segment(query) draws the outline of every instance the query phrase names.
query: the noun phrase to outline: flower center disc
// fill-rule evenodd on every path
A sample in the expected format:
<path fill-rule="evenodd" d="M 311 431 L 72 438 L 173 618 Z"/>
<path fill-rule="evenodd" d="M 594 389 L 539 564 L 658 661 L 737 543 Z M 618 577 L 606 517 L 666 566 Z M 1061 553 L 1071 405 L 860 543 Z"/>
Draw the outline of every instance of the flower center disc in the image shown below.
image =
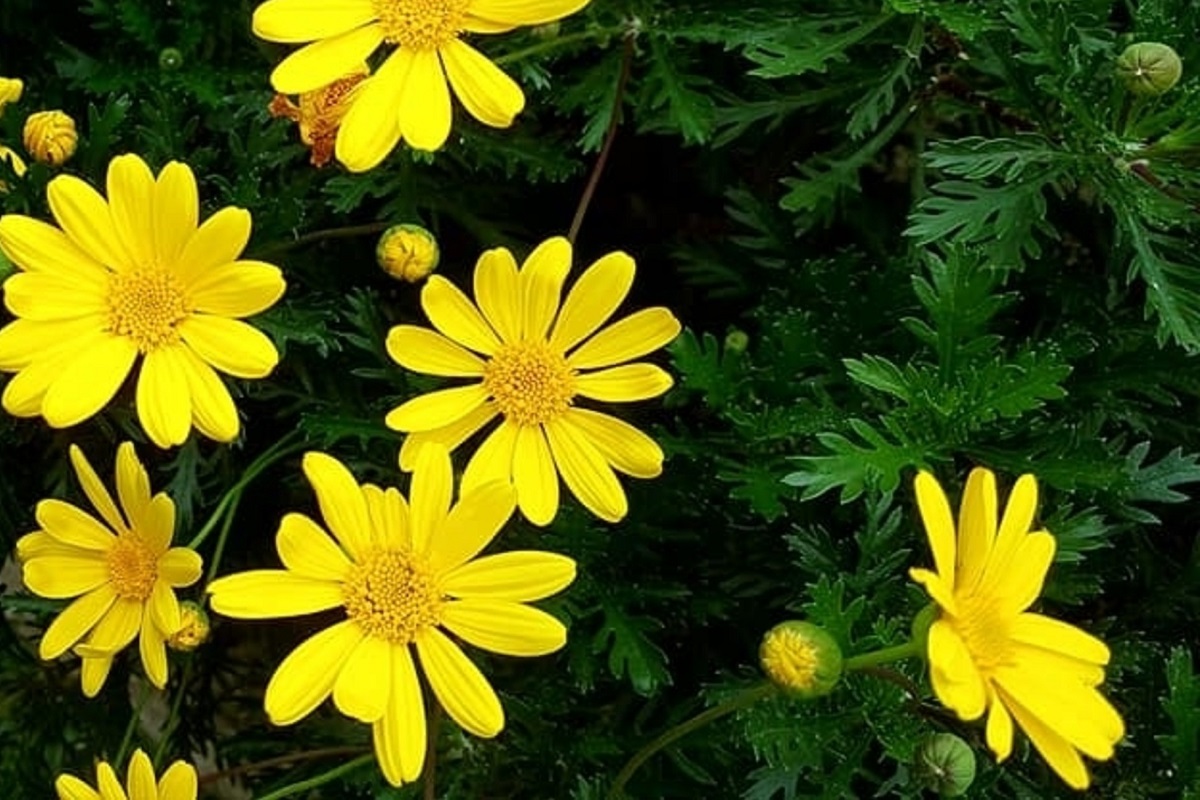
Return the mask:
<path fill-rule="evenodd" d="M 492 396 L 503 415 L 518 425 L 527 426 L 544 424 L 568 409 L 575 394 L 574 374 L 563 356 L 555 352 L 544 342 L 506 344 L 496 352 L 484 368 L 483 386 Z"/>
<path fill-rule="evenodd" d="M 131 338 L 143 354 L 179 340 L 176 326 L 189 315 L 182 286 L 175 277 L 166 272 L 154 270 L 140 270 L 130 273 L 118 273 L 111 277 L 108 290 L 109 327 L 112 332 Z"/>
<path fill-rule="evenodd" d="M 358 623 L 368 634 L 396 644 L 408 644 L 420 630 L 439 624 L 442 599 L 428 566 L 419 556 L 404 551 L 376 550 L 351 570 L 343 586 L 345 606 L 349 618 Z"/>
<path fill-rule="evenodd" d="M 376 15 L 383 30 L 385 40 L 390 43 L 419 50 L 434 50 L 459 36 L 462 30 L 470 0 L 373 0 Z"/>
<path fill-rule="evenodd" d="M 107 563 L 111 582 L 116 593 L 120 598 L 144 602 L 151 595 L 157 576 L 157 558 L 147 546 L 134 536 L 120 536 L 107 555 Z"/>
<path fill-rule="evenodd" d="M 812 686 L 819 660 L 815 647 L 803 636 L 793 631 L 781 630 L 772 633 L 766 641 L 761 657 L 764 669 L 776 684 L 797 689 L 808 689 Z"/>

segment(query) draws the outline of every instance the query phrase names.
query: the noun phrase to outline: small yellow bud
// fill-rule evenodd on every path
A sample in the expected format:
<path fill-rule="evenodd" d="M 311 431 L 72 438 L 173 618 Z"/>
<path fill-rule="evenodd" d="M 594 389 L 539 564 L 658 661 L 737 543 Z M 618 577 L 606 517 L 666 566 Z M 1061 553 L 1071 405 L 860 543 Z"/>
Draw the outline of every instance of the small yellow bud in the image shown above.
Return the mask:
<path fill-rule="evenodd" d="M 21 97 L 23 90 L 23 82 L 19 79 L 13 79 L 0 77 L 0 114 L 2 114 L 4 108 L 7 104 L 17 102 Z"/>
<path fill-rule="evenodd" d="M 201 606 L 192 601 L 182 601 L 180 605 L 180 610 L 182 625 L 177 632 L 168 637 L 166 644 L 172 649 L 179 651 L 190 651 L 196 649 L 208 639 L 210 631 L 210 624 L 208 616 Z"/>
<path fill-rule="evenodd" d="M 412 283 L 418 282 L 433 272 L 439 262 L 439 250 L 436 239 L 428 230 L 417 225 L 409 224 L 400 224 L 388 228 L 380 238 L 376 250 L 377 260 L 382 269 L 392 277 Z"/>
<path fill-rule="evenodd" d="M 1155 96 L 1163 94 L 1175 86 L 1182 76 L 1182 62 L 1176 51 L 1166 44 L 1154 42 L 1135 43 L 1126 48 L 1117 61 L 1117 73 L 1129 91 L 1135 94 L 1147 96 Z"/>
<path fill-rule="evenodd" d="M 28 117 L 24 126 L 23 139 L 25 148 L 37 162 L 58 167 L 71 157 L 76 149 L 78 137 L 74 120 L 62 111 L 53 110 L 37 112 Z"/>
<path fill-rule="evenodd" d="M 795 696 L 807 698 L 817 697 L 830 693 L 838 683 L 842 673 L 843 659 L 839 646 L 830 634 L 809 622 L 792 620 L 778 624 L 765 634 L 760 645 L 759 655 L 762 668 L 771 681 L 786 692 Z"/>
<path fill-rule="evenodd" d="M 16 152 L 7 147 L 0 145 L 0 162 L 6 162 L 18 177 L 23 177 L 26 172 L 26 164 Z M 3 180 L 0 180 L 0 194 L 4 194 L 8 192 L 10 188 Z"/>

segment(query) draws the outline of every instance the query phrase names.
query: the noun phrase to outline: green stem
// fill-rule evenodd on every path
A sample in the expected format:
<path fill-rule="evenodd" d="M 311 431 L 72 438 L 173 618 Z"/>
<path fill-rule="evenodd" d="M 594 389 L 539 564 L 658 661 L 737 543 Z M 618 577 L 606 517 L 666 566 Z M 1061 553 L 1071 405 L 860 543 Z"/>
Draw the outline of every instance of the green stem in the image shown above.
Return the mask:
<path fill-rule="evenodd" d="M 270 255 L 275 255 L 326 239 L 347 238 L 369 235 L 381 232 L 391 226 L 392 222 L 377 222 L 365 224 L 318 230 L 289 241 L 271 243 L 258 250 L 253 251 L 252 256 L 257 259 Z"/>
<path fill-rule="evenodd" d="M 594 39 L 598 39 L 623 33 L 628 29 L 629 25 L 620 25 L 581 31 L 561 36 L 491 59 L 497 66 L 518 61 L 579 42 Z"/>
<path fill-rule="evenodd" d="M 232 499 L 223 524 L 221 528 L 205 580 L 205 585 L 211 582 L 215 577 L 221 561 L 227 540 L 233 524 L 244 487 L 239 486 L 236 492 L 231 495 Z"/>
<path fill-rule="evenodd" d="M 181 675 L 167 720 L 163 727 L 163 732 L 153 755 L 152 763 L 157 771 L 161 764 L 161 760 L 178 723 L 180 709 L 190 675 L 193 659 L 189 653 L 185 659 Z"/>
<path fill-rule="evenodd" d="M 278 800 L 296 795 L 307 790 L 321 786 L 334 780 L 368 763 L 374 759 L 374 753 L 369 753 L 311 778 L 293 783 L 265 795 L 260 796 L 257 800 Z"/>
<path fill-rule="evenodd" d="M 623 789 L 630 779 L 645 762 L 659 751 L 681 738 L 712 722 L 751 705 L 756 702 L 777 692 L 777 688 L 769 682 L 763 682 L 752 686 L 718 704 L 671 728 L 645 746 L 632 757 L 618 774 L 608 794 L 609 800 L 618 800 L 624 796 Z"/>
<path fill-rule="evenodd" d="M 843 667 L 844 671 L 861 670 L 906 658 L 917 657 L 921 655 L 920 643 L 914 640 L 898 645 L 851 657 L 844 662 Z"/>
<path fill-rule="evenodd" d="M 145 704 L 149 697 L 149 685 L 143 685 L 137 702 L 134 708 L 113 762 L 114 766 L 123 764 L 129 747 Z"/>

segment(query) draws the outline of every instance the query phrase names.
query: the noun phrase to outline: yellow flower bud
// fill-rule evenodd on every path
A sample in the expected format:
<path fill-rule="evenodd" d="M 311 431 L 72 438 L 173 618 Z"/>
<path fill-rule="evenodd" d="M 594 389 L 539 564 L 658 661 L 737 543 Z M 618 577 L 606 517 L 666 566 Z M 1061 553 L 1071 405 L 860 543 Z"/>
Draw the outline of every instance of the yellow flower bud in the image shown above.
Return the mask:
<path fill-rule="evenodd" d="M 7 162 L 18 177 L 22 177 L 26 172 L 26 164 L 16 152 L 7 147 L 0 145 L 0 161 Z M 10 187 L 3 180 L 0 180 L 0 194 L 8 193 Z"/>
<path fill-rule="evenodd" d="M 178 631 L 167 638 L 166 644 L 172 649 L 179 651 L 190 651 L 196 649 L 208 639 L 210 631 L 210 624 L 208 616 L 202 607 L 193 601 L 181 601 L 180 610 L 182 625 Z"/>
<path fill-rule="evenodd" d="M 37 112 L 28 117 L 24 126 L 23 139 L 25 148 L 37 162 L 53 166 L 59 166 L 71 157 L 76 149 L 78 137 L 74 120 L 63 111 L 53 110 Z"/>
<path fill-rule="evenodd" d="M 409 224 L 400 224 L 388 228 L 380 238 L 376 250 L 377 260 L 382 269 L 392 277 L 412 283 L 418 282 L 433 272 L 439 262 L 439 250 L 436 239 L 428 230 L 417 225 Z"/>
<path fill-rule="evenodd" d="M 23 87 L 23 82 L 19 79 L 13 79 L 0 77 L 0 115 L 2 115 L 4 107 L 8 104 L 18 101 L 22 95 Z"/>
<path fill-rule="evenodd" d="M 1129 91 L 1137 95 L 1154 96 L 1164 94 L 1177 84 L 1182 74 L 1182 62 L 1176 51 L 1166 44 L 1154 42 L 1135 43 L 1126 48 L 1117 61 L 1117 73 Z"/>
<path fill-rule="evenodd" d="M 832 691 L 842 675 L 843 659 L 839 646 L 830 634 L 812 623 L 794 620 L 781 623 L 765 633 L 760 646 L 759 655 L 762 668 L 771 681 L 786 692 L 795 696 L 809 698 L 822 696 Z"/>

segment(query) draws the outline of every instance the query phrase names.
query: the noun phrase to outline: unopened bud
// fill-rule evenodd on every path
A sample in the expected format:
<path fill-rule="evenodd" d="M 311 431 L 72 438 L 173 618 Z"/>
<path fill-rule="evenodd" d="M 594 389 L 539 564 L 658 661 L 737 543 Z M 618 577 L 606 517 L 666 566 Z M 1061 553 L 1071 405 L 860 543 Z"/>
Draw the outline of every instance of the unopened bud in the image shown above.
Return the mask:
<path fill-rule="evenodd" d="M 19 79 L 8 78 L 0 77 L 0 114 L 2 114 L 4 108 L 7 104 L 17 102 L 21 97 L 23 90 L 23 82 Z"/>
<path fill-rule="evenodd" d="M 6 162 L 15 174 L 19 177 L 24 177 L 27 168 L 25 163 L 16 152 L 7 147 L 0 145 L 0 162 Z M 0 179 L 0 194 L 4 194 L 8 192 L 10 188 L 7 183 Z M 2 278 L 4 273 L 0 272 Z"/>
<path fill-rule="evenodd" d="M 750 340 L 749 336 L 746 332 L 735 328 L 726 335 L 724 342 L 724 351 L 737 355 L 744 353 L 748 347 Z"/>
<path fill-rule="evenodd" d="M 392 277 L 412 283 L 418 282 L 433 272 L 439 262 L 439 251 L 436 239 L 429 231 L 420 226 L 412 224 L 400 224 L 388 228 L 380 238 L 376 250 L 377 260 L 381 268 Z"/>
<path fill-rule="evenodd" d="M 207 640 L 210 632 L 210 624 L 208 616 L 202 607 L 193 601 L 184 601 L 179 604 L 182 623 L 180 629 L 168 637 L 166 643 L 170 648 L 180 651 L 190 651 L 195 649 Z"/>
<path fill-rule="evenodd" d="M 951 733 L 939 733 L 928 736 L 918 747 L 913 772 L 919 783 L 944 797 L 957 797 L 965 794 L 975 779 L 977 766 L 974 751 L 963 739 Z"/>
<path fill-rule="evenodd" d="M 759 650 L 760 665 L 770 680 L 784 691 L 797 697 L 812 698 L 827 694 L 835 688 L 842 674 L 843 658 L 838 644 L 828 632 L 809 622 L 793 620 L 778 624 L 764 635 Z"/>
<path fill-rule="evenodd" d="M 183 55 L 179 49 L 172 47 L 167 47 L 160 51 L 158 60 L 160 68 L 166 71 L 173 71 L 179 69 L 183 64 Z"/>
<path fill-rule="evenodd" d="M 24 147 L 37 162 L 53 166 L 59 166 L 71 157 L 76 149 L 78 137 L 74 120 L 64 112 L 56 110 L 35 112 L 27 118 L 23 133 Z"/>
<path fill-rule="evenodd" d="M 1166 44 L 1154 42 L 1142 42 L 1128 46 L 1118 59 L 1116 64 L 1117 72 L 1127 89 L 1134 94 L 1149 96 L 1161 95 L 1173 88 L 1180 80 L 1182 73 L 1182 62 L 1176 51 Z"/>

